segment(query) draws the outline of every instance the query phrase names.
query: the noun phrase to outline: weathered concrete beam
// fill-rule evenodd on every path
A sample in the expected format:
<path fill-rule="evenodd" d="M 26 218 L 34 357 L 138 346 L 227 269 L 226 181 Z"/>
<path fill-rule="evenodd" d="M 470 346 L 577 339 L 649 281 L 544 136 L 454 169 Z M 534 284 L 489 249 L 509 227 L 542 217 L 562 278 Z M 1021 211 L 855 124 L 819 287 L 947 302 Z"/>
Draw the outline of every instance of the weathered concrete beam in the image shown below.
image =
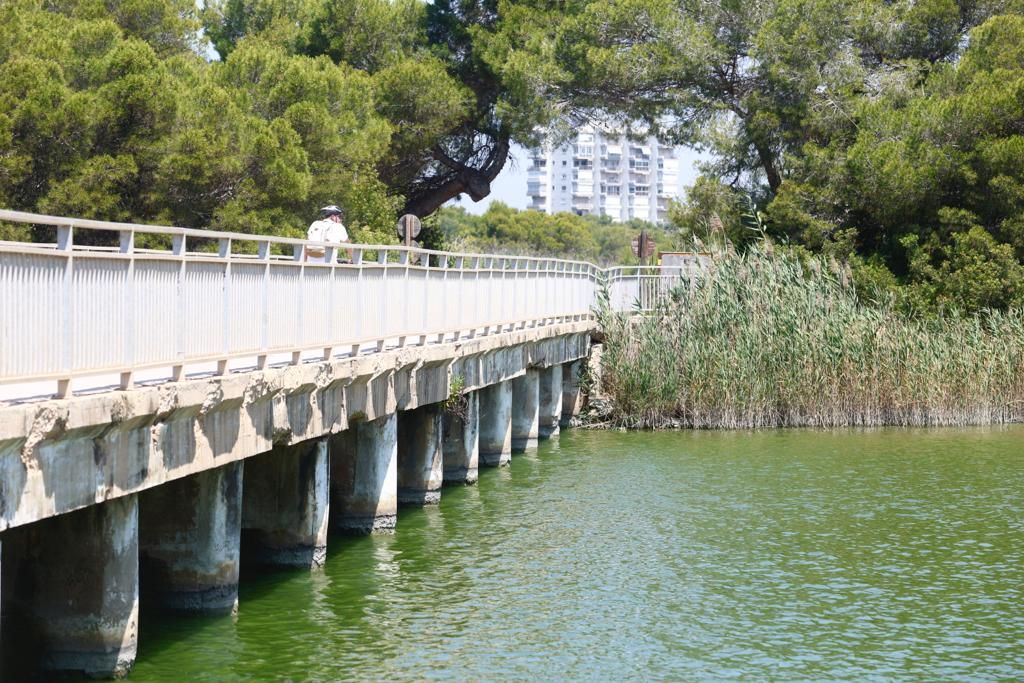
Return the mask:
<path fill-rule="evenodd" d="M 329 530 L 334 533 L 366 534 L 376 531 L 388 531 L 394 529 L 397 517 L 397 416 L 393 413 L 373 421 L 352 423 L 350 429 L 330 438 L 330 515 Z"/>
<path fill-rule="evenodd" d="M 395 393 L 395 383 L 394 373 L 390 371 L 381 372 L 355 376 L 345 388 L 345 401 L 348 413 L 347 417 L 350 424 L 360 422 L 370 422 L 395 413 L 398 409 Z"/>
<path fill-rule="evenodd" d="M 461 415 L 446 411 L 443 420 L 443 483 L 460 484 L 474 484 L 478 479 L 479 449 L 479 392 L 469 392 L 463 395 L 464 404 L 464 413 Z"/>
<path fill-rule="evenodd" d="M 11 625 L 17 628 L 23 650 L 16 655 L 32 660 L 16 670 L 31 673 L 33 669 L 82 674 L 98 678 L 124 678 L 136 659 L 139 611 L 138 556 L 138 502 L 136 496 L 127 496 L 14 530 L 5 534 L 4 576 L 8 598 L 4 607 L 13 613 Z"/>
<path fill-rule="evenodd" d="M 442 400 L 449 394 L 452 378 L 460 377 L 466 390 L 475 390 L 521 376 L 529 365 L 545 367 L 586 355 L 591 322 L 576 322 L 518 330 L 490 336 L 323 362 L 284 366 L 243 373 L 35 403 L 0 406 L 0 531 L 133 493 L 293 443 L 345 431 L 350 420 L 374 420 L 391 413 Z"/>
<path fill-rule="evenodd" d="M 398 413 L 398 461 L 397 486 L 398 504 L 403 505 L 423 505 L 440 503 L 443 480 L 443 432 L 442 421 L 443 406 L 438 402 Z"/>
<path fill-rule="evenodd" d="M 522 346 L 514 346 L 491 350 L 485 353 L 467 356 L 457 360 L 451 365 L 451 376 L 460 378 L 465 390 L 475 390 L 507 381 L 525 373 L 528 361 L 528 355 Z"/>
<path fill-rule="evenodd" d="M 139 544 L 143 597 L 162 609 L 210 613 L 230 613 L 237 609 L 243 481 L 243 463 L 235 462 L 148 490 L 139 496 L 140 516 Z"/>
<path fill-rule="evenodd" d="M 527 357 L 527 366 L 532 367 L 547 367 L 587 356 L 590 346 L 590 331 L 585 334 L 579 335 L 559 335 L 546 338 L 524 347 Z"/>
<path fill-rule="evenodd" d="M 559 434 L 563 400 L 563 392 L 562 365 L 554 365 L 539 370 L 538 438 L 543 439 L 548 439 Z"/>
<path fill-rule="evenodd" d="M 326 560 L 329 507 L 329 454 L 327 437 L 305 441 L 291 446 L 281 446 L 245 461 L 242 524 L 242 561 L 265 566 L 313 568 L 323 566 Z"/>
<path fill-rule="evenodd" d="M 451 384 L 453 359 L 444 359 L 428 362 L 418 362 L 406 371 L 395 373 L 395 389 L 397 409 L 402 411 L 413 410 L 421 406 L 443 402 L 448 398 Z"/>
<path fill-rule="evenodd" d="M 499 466 L 506 465 L 511 461 L 512 445 L 511 419 L 512 415 L 512 382 L 502 382 L 479 390 L 479 463 L 484 466 Z"/>
<path fill-rule="evenodd" d="M 535 368 L 529 368 L 524 375 L 511 380 L 512 390 L 511 447 L 513 452 L 520 452 L 537 447 L 539 430 L 538 412 L 539 402 L 539 370 Z"/>

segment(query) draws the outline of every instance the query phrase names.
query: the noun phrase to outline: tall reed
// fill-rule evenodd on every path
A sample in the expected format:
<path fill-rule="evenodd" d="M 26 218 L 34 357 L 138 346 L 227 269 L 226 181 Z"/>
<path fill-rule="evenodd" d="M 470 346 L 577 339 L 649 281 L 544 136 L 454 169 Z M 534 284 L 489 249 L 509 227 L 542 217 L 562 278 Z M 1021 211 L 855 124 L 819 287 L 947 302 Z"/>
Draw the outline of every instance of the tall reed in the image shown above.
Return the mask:
<path fill-rule="evenodd" d="M 677 283 L 653 312 L 642 315 L 599 310 L 605 336 L 601 383 L 615 404 L 614 420 L 630 427 L 685 426 L 699 428 L 743 428 L 773 426 L 963 425 L 1020 421 L 1024 414 L 1024 314 L 1020 310 L 928 319 L 911 318 L 887 307 L 860 303 L 843 267 L 817 260 L 803 263 L 794 256 L 760 248 L 741 255 L 730 251 L 717 256 L 711 272 Z"/>

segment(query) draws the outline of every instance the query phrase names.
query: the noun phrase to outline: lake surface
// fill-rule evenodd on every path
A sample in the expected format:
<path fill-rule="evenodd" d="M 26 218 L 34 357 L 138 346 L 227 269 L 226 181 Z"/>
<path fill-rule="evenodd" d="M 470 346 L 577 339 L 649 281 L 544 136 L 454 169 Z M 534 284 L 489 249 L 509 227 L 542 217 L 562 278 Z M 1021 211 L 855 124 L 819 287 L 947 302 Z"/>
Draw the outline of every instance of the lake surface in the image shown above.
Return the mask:
<path fill-rule="evenodd" d="M 1024 428 L 1011 429 L 624 433 L 571 430 L 532 454 L 515 456 L 511 468 L 482 471 L 479 486 L 445 489 L 440 507 L 401 510 L 395 535 L 332 540 L 326 570 L 243 576 L 238 617 L 174 618 L 143 613 L 139 655 L 131 681 L 538 680 L 1024 680 Z"/>

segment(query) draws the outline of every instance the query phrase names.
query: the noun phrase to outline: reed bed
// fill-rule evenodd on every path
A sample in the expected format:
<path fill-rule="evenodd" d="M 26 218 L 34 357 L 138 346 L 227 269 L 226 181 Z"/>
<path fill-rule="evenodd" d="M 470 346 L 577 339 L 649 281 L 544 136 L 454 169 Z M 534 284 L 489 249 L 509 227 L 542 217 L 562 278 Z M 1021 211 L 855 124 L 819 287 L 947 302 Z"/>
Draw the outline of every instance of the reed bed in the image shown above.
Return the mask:
<path fill-rule="evenodd" d="M 794 256 L 760 248 L 740 255 L 729 251 L 718 256 L 710 273 L 677 283 L 654 311 L 641 315 L 599 310 L 605 338 L 602 362 L 602 386 L 614 404 L 613 421 L 627 427 L 749 428 L 790 426 L 971 425 L 1018 422 L 1024 414 L 1024 314 L 1019 310 L 928 318 L 913 318 L 885 306 L 860 303 L 844 267 L 815 260 L 803 263 Z"/>

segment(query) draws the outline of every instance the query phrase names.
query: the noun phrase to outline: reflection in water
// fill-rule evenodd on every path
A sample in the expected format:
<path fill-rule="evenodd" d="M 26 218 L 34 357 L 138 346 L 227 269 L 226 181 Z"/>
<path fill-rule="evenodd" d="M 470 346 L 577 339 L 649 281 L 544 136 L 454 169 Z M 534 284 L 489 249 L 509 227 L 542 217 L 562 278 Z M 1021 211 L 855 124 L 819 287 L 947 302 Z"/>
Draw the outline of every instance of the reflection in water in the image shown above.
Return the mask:
<path fill-rule="evenodd" d="M 354 539 L 332 537 L 327 567 L 321 572 L 282 572 L 245 578 L 237 624 L 229 619 L 171 619 L 145 614 L 135 681 L 518 679 L 909 680 L 1019 680 L 1024 678 L 1024 474 L 1023 429 L 638 433 L 568 432 L 501 469 L 482 469 L 479 486 L 445 488 L 440 507 L 401 510 L 396 534 Z"/>
<path fill-rule="evenodd" d="M 309 612 L 311 621 L 319 627 L 325 627 L 336 621 L 337 615 L 331 608 L 328 597 L 332 591 L 332 578 L 325 572 L 318 569 L 310 572 L 308 584 L 311 596 L 311 603 Z"/>

